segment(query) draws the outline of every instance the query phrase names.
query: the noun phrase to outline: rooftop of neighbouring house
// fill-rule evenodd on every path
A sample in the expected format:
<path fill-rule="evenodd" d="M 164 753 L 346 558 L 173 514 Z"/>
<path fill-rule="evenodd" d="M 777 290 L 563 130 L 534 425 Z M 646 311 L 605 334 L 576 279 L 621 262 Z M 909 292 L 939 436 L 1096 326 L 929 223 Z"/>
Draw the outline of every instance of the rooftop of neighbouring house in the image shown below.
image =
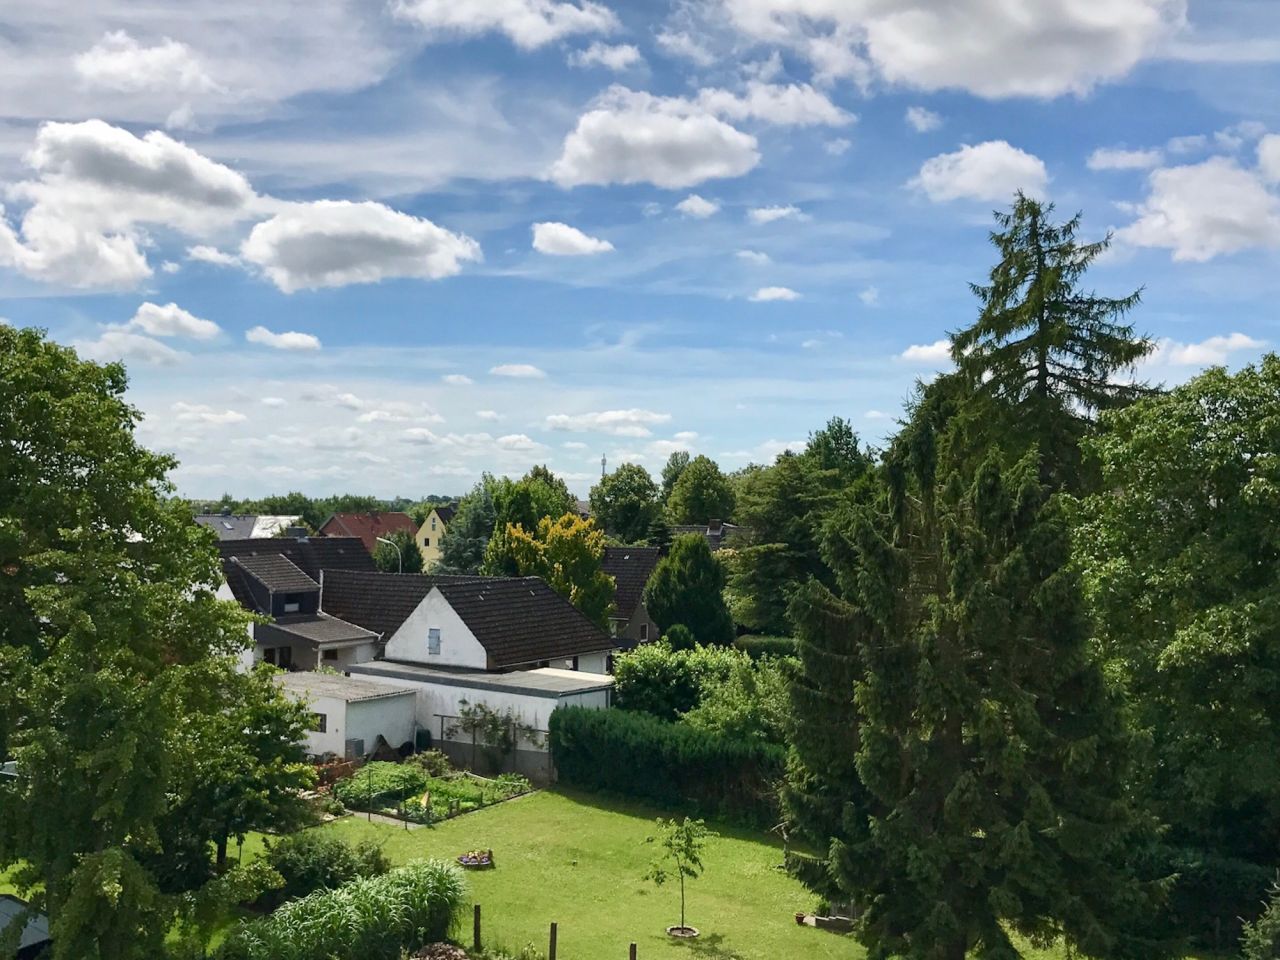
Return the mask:
<path fill-rule="evenodd" d="M 605 547 L 602 562 L 603 571 L 615 579 L 614 610 L 613 617 L 620 619 L 630 619 L 641 601 L 644 589 L 661 556 L 660 548 L 643 546 L 629 547 Z"/>
<path fill-rule="evenodd" d="M 299 640 L 314 644 L 322 650 L 373 642 L 379 639 L 378 634 L 361 627 L 323 613 L 278 616 L 272 624 L 258 624 L 254 635 L 260 643 L 270 644 L 274 639 L 284 643 Z"/>
<path fill-rule="evenodd" d="M 259 610 L 249 586 L 249 579 L 255 580 L 274 592 L 304 592 L 318 589 L 322 569 L 333 569 L 373 571 L 374 565 L 371 556 L 358 539 L 333 537 L 225 540 L 218 544 L 222 556 L 224 576 L 234 598 L 249 610 Z"/>
<path fill-rule="evenodd" d="M 49 933 L 49 924 L 46 915 L 37 913 L 26 922 L 18 944 L 19 950 L 26 950 L 52 943 Z M 5 931 L 27 907 L 26 903 L 18 898 L 7 894 L 0 894 L 0 932 Z"/>
<path fill-rule="evenodd" d="M 343 675 L 317 672 L 292 672 L 277 675 L 276 679 L 282 688 L 296 697 L 337 699 L 349 703 L 366 701 L 414 694 L 411 688 L 389 686 L 384 684 Z"/>
<path fill-rule="evenodd" d="M 458 510 L 457 504 L 436 505 L 433 509 L 439 518 L 446 526 L 451 523 Z"/>
<path fill-rule="evenodd" d="M 377 660 L 348 666 L 352 674 L 384 677 L 389 679 L 451 686 L 469 689 L 518 694 L 554 699 L 613 688 L 614 678 L 609 675 L 551 668 L 497 672 L 442 668 L 389 660 Z"/>
<path fill-rule="evenodd" d="M 320 607 L 327 613 L 381 634 L 384 640 L 390 639 L 433 588 L 437 589 L 485 650 L 494 668 L 505 667 L 614 649 L 618 643 L 539 578 L 417 575 L 325 571 Z"/>
<path fill-rule="evenodd" d="M 419 527 L 406 513 L 391 511 L 376 511 L 365 513 L 334 513 L 320 526 L 320 532 L 329 537 L 355 537 L 360 539 L 371 554 L 376 550 L 378 537 L 387 537 L 401 530 L 415 535 Z"/>
<path fill-rule="evenodd" d="M 220 540 L 233 540 L 275 537 L 289 528 L 300 524 L 302 517 L 292 515 L 240 515 L 228 514 L 204 514 L 194 516 L 195 522 L 214 531 Z"/>

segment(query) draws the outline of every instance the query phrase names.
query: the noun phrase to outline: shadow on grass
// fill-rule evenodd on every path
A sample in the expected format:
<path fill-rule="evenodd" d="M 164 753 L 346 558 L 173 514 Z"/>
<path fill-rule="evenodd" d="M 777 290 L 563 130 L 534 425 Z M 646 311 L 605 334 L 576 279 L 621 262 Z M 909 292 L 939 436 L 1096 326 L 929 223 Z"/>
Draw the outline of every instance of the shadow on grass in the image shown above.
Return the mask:
<path fill-rule="evenodd" d="M 743 960 L 742 955 L 725 946 L 723 934 L 714 934 L 702 935 L 694 939 L 676 941 L 681 949 L 685 950 L 691 958 L 699 958 L 699 960 Z"/>

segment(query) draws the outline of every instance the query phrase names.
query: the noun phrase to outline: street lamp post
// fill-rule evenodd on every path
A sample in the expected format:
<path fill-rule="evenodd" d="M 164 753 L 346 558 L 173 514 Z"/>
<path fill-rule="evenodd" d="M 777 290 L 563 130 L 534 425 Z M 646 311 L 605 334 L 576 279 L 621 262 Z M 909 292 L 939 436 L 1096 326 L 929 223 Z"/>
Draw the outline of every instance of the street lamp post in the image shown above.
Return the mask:
<path fill-rule="evenodd" d="M 401 547 L 392 540 L 382 537 L 375 537 L 378 542 L 390 545 L 396 550 L 398 559 L 398 573 L 403 573 L 403 556 Z"/>

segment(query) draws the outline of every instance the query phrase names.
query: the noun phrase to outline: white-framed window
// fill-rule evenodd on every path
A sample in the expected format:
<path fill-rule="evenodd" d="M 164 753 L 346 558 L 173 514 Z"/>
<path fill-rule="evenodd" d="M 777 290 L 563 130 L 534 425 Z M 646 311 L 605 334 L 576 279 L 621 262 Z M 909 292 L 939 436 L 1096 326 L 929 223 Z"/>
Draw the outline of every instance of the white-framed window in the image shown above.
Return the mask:
<path fill-rule="evenodd" d="M 323 733 L 327 732 L 327 716 L 322 713 L 313 713 L 311 716 L 311 726 L 310 728 L 312 732 Z"/>
<path fill-rule="evenodd" d="M 642 641 L 648 641 L 648 624 L 646 623 L 639 626 L 639 639 Z"/>
<path fill-rule="evenodd" d="M 437 518 L 433 516 L 431 519 L 431 530 L 435 532 L 437 525 Z"/>
<path fill-rule="evenodd" d="M 439 655 L 441 651 L 441 632 L 440 628 L 429 628 L 428 633 L 428 655 Z"/>

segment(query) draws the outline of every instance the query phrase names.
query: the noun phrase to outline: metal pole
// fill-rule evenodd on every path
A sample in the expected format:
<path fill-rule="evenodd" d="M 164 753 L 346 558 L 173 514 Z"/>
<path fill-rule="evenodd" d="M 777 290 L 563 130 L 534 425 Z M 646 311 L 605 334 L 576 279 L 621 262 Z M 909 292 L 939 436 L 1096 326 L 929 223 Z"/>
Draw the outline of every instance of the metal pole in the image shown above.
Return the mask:
<path fill-rule="evenodd" d="M 477 903 L 473 909 L 473 949 L 477 951 L 481 950 L 481 905 Z"/>
<path fill-rule="evenodd" d="M 381 537 L 376 537 L 376 541 L 390 545 L 396 550 L 398 559 L 398 573 L 403 574 L 403 556 L 401 547 L 393 541 L 387 538 Z"/>

